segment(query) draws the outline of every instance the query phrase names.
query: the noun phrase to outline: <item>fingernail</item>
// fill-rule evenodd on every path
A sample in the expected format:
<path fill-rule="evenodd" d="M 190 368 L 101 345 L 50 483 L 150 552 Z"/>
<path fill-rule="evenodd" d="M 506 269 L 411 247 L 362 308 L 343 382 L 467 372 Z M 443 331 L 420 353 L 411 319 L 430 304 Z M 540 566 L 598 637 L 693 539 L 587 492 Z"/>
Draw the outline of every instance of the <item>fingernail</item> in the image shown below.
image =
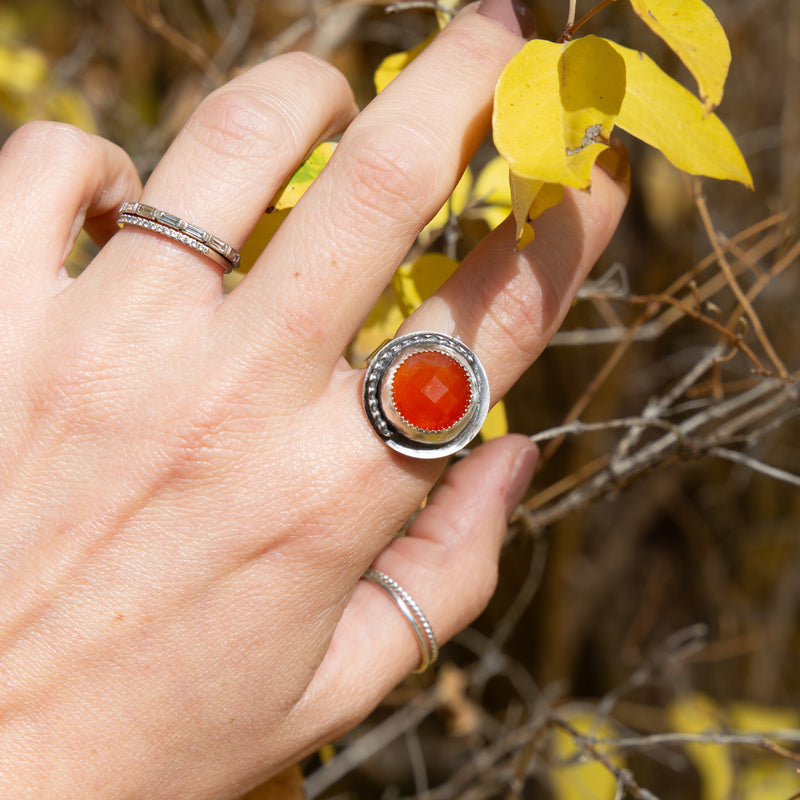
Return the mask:
<path fill-rule="evenodd" d="M 596 162 L 607 174 L 618 183 L 627 183 L 630 179 L 630 165 L 627 150 L 621 140 L 617 136 L 611 135 L 609 143 L 609 148 L 601 153 Z"/>
<path fill-rule="evenodd" d="M 525 494 L 531 482 L 535 468 L 539 458 L 539 449 L 529 441 L 519 454 L 510 468 L 505 498 L 507 518 L 511 517 Z"/>
<path fill-rule="evenodd" d="M 494 20 L 513 33 L 525 39 L 530 39 L 536 37 L 536 26 L 534 18 L 527 6 L 520 0 L 482 0 L 477 11 L 481 14 Z"/>

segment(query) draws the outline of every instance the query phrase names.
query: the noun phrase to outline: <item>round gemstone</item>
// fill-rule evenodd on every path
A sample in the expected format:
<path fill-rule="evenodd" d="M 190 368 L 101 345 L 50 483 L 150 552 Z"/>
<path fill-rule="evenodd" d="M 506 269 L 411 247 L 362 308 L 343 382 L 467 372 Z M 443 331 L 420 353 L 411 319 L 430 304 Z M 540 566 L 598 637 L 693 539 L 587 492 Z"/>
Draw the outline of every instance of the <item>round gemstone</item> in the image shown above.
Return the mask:
<path fill-rule="evenodd" d="M 469 378 L 465 369 L 457 360 L 447 354 L 435 351 L 424 351 L 410 354 L 396 368 L 392 381 L 391 392 L 392 402 L 399 415 L 410 425 L 422 431 L 443 431 L 458 423 L 463 417 L 470 405 L 472 394 Z"/>

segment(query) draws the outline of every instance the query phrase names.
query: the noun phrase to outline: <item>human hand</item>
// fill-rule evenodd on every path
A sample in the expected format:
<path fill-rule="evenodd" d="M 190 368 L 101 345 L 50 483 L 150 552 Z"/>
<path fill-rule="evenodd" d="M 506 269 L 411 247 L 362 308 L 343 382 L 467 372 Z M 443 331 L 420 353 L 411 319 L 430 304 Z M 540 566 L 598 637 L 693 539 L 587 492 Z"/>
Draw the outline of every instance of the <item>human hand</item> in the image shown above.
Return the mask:
<path fill-rule="evenodd" d="M 130 160 L 112 144 L 63 126 L 31 124 L 10 138 L 0 154 L 3 326 L 0 333 L 0 675 L 0 796 L 5 797 L 231 798 L 361 720 L 420 659 L 416 639 L 388 596 L 359 577 L 373 563 L 411 592 L 443 642 L 479 614 L 491 594 L 505 522 L 531 476 L 536 450 L 520 435 L 489 442 L 449 469 L 402 539 L 394 536 L 438 479 L 443 463 L 413 461 L 386 448 L 367 423 L 360 398 L 362 375 L 340 356 L 424 223 L 440 208 L 487 129 L 494 83 L 523 38 L 486 15 L 504 5 L 493 1 L 466 9 L 404 73 L 359 115 L 343 76 L 309 56 L 294 54 L 264 63 L 216 92 L 200 106 L 142 190 Z M 407 321 L 402 331 L 435 330 L 459 336 L 482 358 L 496 402 L 532 362 L 556 330 L 583 278 L 608 241 L 625 203 L 625 189 L 599 171 L 590 193 L 576 193 L 537 222 L 537 240 L 518 253 L 511 225 L 501 226 L 467 258 L 454 277 Z M 334 157 L 239 286 L 223 299 L 219 267 L 176 242 L 132 227 L 114 235 L 120 201 L 139 199 L 190 221 L 237 245 L 244 240 L 275 191 L 316 141 L 347 128 Z M 105 246 L 78 280 L 67 279 L 60 266 L 82 224 Z"/>

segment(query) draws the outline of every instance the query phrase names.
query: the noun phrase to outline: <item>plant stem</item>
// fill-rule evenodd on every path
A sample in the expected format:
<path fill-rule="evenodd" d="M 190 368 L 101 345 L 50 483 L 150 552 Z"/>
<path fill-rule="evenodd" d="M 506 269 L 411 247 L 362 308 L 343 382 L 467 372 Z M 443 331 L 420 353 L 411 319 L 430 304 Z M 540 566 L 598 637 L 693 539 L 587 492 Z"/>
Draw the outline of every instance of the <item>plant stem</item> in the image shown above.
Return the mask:
<path fill-rule="evenodd" d="M 570 0 L 571 7 L 570 12 L 570 20 L 556 43 L 561 43 L 570 40 L 576 31 L 598 13 L 616 0 L 602 0 L 598 4 L 576 21 L 572 23 L 573 13 L 573 0 Z"/>

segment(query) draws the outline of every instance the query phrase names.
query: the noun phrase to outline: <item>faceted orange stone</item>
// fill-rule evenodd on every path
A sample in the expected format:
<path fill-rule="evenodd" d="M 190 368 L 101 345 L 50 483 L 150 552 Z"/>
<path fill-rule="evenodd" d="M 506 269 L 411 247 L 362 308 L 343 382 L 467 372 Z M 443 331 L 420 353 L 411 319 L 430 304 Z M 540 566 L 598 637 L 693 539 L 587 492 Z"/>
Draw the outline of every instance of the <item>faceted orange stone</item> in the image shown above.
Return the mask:
<path fill-rule="evenodd" d="M 423 351 L 411 355 L 404 359 L 395 371 L 392 382 L 392 401 L 396 410 L 410 426 L 425 431 L 441 431 L 450 428 L 462 419 L 469 406 L 471 398 L 471 389 L 468 376 L 463 366 L 451 356 L 436 351 Z"/>

